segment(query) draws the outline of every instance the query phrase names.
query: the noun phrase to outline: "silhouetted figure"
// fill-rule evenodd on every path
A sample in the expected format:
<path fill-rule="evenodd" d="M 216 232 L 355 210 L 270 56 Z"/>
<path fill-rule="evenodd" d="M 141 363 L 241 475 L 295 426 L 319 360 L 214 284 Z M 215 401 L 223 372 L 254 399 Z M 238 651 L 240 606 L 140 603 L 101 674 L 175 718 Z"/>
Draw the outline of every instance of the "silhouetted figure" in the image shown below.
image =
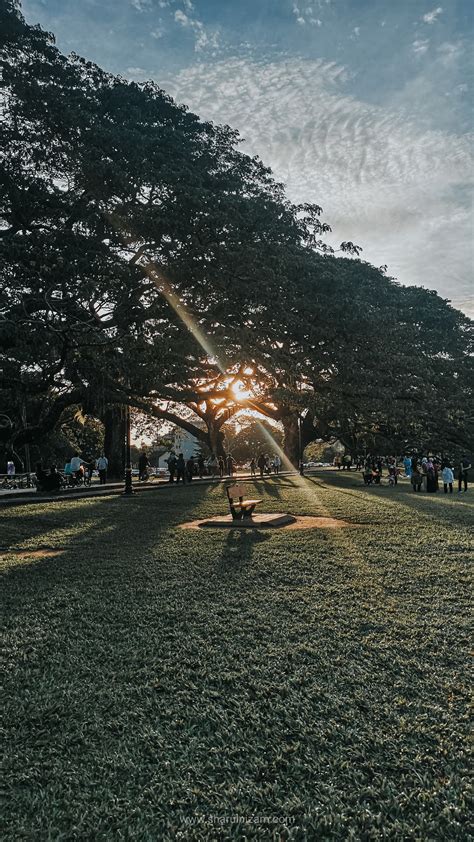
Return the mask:
<path fill-rule="evenodd" d="M 178 484 L 182 479 L 182 483 L 185 484 L 185 474 L 186 468 L 183 454 L 180 453 L 177 460 L 176 466 L 177 480 Z"/>
<path fill-rule="evenodd" d="M 168 468 L 170 476 L 169 477 L 169 482 L 172 483 L 174 482 L 174 478 L 177 468 L 177 459 L 174 453 L 171 453 L 167 460 Z"/>
<path fill-rule="evenodd" d="M 148 479 L 148 467 L 150 467 L 150 463 L 147 455 L 144 450 L 140 455 L 138 460 L 138 464 L 139 480 L 143 481 Z"/>
<path fill-rule="evenodd" d="M 202 479 L 204 475 L 205 470 L 205 466 L 204 461 L 202 454 L 201 453 L 198 457 L 197 463 L 198 467 L 198 474 L 200 479 Z"/>
<path fill-rule="evenodd" d="M 193 456 L 190 456 L 186 463 L 186 474 L 187 480 L 189 483 L 192 481 L 194 474 L 194 469 L 195 465 Z"/>
<path fill-rule="evenodd" d="M 464 492 L 467 492 L 468 488 L 468 472 L 471 467 L 470 459 L 465 455 L 461 460 L 459 465 L 458 474 L 458 493 L 461 493 L 462 489 L 462 485 L 464 485 Z"/>

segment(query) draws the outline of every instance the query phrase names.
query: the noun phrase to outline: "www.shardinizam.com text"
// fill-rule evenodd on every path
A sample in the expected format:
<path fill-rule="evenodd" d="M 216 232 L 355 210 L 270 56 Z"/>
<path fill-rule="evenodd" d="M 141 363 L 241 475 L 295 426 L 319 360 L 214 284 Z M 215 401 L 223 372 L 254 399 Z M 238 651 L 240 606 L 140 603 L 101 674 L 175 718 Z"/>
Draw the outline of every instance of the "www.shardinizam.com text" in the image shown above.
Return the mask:
<path fill-rule="evenodd" d="M 194 816 L 184 818 L 184 823 L 189 826 L 207 825 L 210 826 L 244 824 L 263 825 L 290 825 L 295 822 L 295 818 L 288 816 L 273 816 L 251 815 L 224 815 L 202 814 L 198 814 Z"/>

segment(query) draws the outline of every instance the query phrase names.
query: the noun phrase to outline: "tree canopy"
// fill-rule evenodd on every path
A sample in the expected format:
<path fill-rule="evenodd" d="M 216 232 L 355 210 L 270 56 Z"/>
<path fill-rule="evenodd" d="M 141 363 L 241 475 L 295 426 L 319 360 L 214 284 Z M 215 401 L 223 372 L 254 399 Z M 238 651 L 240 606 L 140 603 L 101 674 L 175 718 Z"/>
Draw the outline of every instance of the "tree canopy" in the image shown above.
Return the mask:
<path fill-rule="evenodd" d="M 435 294 L 418 287 L 404 288 L 358 257 L 359 249 L 351 243 L 340 244 L 347 257 L 336 257 L 323 240 L 328 228 L 318 204 L 293 205 L 263 163 L 240 152 L 237 131 L 202 120 L 175 102 L 154 83 L 137 84 L 111 75 L 76 55 L 64 56 L 55 48 L 53 35 L 26 24 L 16 3 L 4 0 L 0 8 L 0 69 L 2 86 L 0 240 L 2 285 L 0 299 L 1 404 L 12 424 L 2 429 L 7 449 L 34 442 L 58 426 L 71 406 L 108 423 L 119 415 L 112 410 L 126 403 L 188 429 L 213 449 L 223 449 L 223 425 L 243 407 L 284 423 L 286 452 L 295 462 L 297 414 L 305 408 L 304 439 L 335 435 L 352 448 L 370 435 L 395 443 L 446 441 L 468 448 L 472 435 L 472 323 Z"/>

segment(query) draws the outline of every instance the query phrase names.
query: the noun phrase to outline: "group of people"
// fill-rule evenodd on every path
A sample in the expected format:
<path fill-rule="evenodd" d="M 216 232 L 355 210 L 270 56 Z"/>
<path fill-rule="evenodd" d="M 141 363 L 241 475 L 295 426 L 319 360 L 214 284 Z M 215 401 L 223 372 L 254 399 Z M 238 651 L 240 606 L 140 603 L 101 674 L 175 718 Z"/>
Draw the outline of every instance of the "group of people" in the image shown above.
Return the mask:
<path fill-rule="evenodd" d="M 369 455 L 365 459 L 363 471 L 364 485 L 380 485 L 384 469 L 387 468 L 389 485 L 397 485 L 399 477 L 404 470 L 404 476 L 410 480 L 414 492 L 436 493 L 440 488 L 440 481 L 443 485 L 444 494 L 453 493 L 455 474 L 453 460 L 429 456 L 422 457 L 417 454 L 407 455 L 403 458 L 403 469 L 399 468 L 395 457 L 373 457 Z M 467 492 L 468 488 L 468 474 L 471 464 L 468 456 L 463 456 L 457 465 L 458 493 Z"/>
<path fill-rule="evenodd" d="M 424 457 L 419 460 L 416 456 L 410 457 L 405 457 L 404 463 L 406 476 L 409 476 L 412 487 L 415 492 L 423 490 L 429 493 L 437 492 L 440 487 L 440 476 L 443 486 L 444 494 L 453 493 L 455 477 L 454 467 L 451 460 L 442 460 L 435 457 Z M 468 474 L 471 464 L 468 456 L 463 456 L 457 466 L 458 493 L 466 493 L 468 489 Z"/>
<path fill-rule="evenodd" d="M 176 454 L 172 451 L 165 461 L 168 467 L 170 483 L 190 483 L 195 476 L 201 478 L 207 476 L 213 479 L 217 477 L 222 478 L 226 475 L 231 478 L 234 474 L 237 466 L 235 460 L 230 453 L 226 457 L 212 453 L 206 460 L 200 453 L 197 457 L 191 456 L 185 460 L 183 453 Z M 280 457 L 276 454 L 272 459 L 261 452 L 257 458 L 252 458 L 250 465 L 251 476 L 256 476 L 258 468 L 261 479 L 266 474 L 280 474 L 282 462 Z M 143 460 L 139 462 L 139 478 L 145 478 L 144 472 L 149 464 L 145 453 Z"/>
<path fill-rule="evenodd" d="M 38 491 L 58 491 L 64 487 L 75 487 L 83 485 L 90 485 L 91 479 L 94 469 L 98 471 L 100 485 L 106 484 L 107 478 L 108 460 L 103 452 L 95 461 L 87 462 L 81 457 L 79 453 L 75 453 L 73 457 L 66 462 L 62 474 L 54 463 L 49 469 L 43 467 L 42 463 L 37 463 L 35 473 L 36 487 Z"/>
<path fill-rule="evenodd" d="M 259 469 L 260 478 L 263 478 L 265 474 L 269 475 L 274 474 L 279 474 L 281 469 L 282 462 L 278 454 L 275 454 L 272 459 L 267 455 L 260 453 L 256 460 L 254 457 L 250 462 L 251 475 L 256 477 L 256 469 Z"/>
<path fill-rule="evenodd" d="M 205 463 L 201 454 L 196 459 L 191 455 L 186 461 L 182 452 L 178 456 L 172 451 L 167 460 L 169 475 L 169 482 L 174 483 L 176 477 L 176 483 L 180 483 L 184 484 L 192 482 L 193 478 L 198 475 L 201 479 L 204 475 L 205 471 Z"/>
<path fill-rule="evenodd" d="M 97 459 L 87 462 L 80 457 L 78 452 L 65 464 L 64 471 L 65 482 L 69 485 L 73 485 L 90 484 L 94 470 L 97 470 L 100 484 L 105 485 L 107 480 L 108 460 L 103 452 Z"/>
<path fill-rule="evenodd" d="M 218 476 L 222 479 L 226 473 L 228 477 L 233 477 L 236 467 L 236 461 L 230 453 L 225 458 L 222 455 L 218 456 L 212 452 L 204 464 L 207 470 L 207 474 L 213 478 Z"/>

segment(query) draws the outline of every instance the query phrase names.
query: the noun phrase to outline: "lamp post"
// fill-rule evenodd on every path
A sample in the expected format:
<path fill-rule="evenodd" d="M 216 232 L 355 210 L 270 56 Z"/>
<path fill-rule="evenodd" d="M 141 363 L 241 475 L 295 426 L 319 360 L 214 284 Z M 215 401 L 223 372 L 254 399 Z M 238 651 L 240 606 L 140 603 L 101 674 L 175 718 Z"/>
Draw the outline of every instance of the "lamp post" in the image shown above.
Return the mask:
<path fill-rule="evenodd" d="M 27 487 L 31 487 L 31 480 L 30 476 L 31 472 L 31 464 L 29 444 L 27 442 L 24 446 L 26 467 L 27 479 Z M 22 408 L 22 422 L 25 428 L 27 423 L 26 414 L 26 400 L 23 395 Z"/>
<path fill-rule="evenodd" d="M 299 472 L 302 477 L 304 474 L 303 461 L 302 438 L 302 415 L 300 412 L 298 415 L 298 431 L 299 453 Z"/>
<path fill-rule="evenodd" d="M 303 420 L 306 416 L 309 410 L 305 409 L 298 413 L 298 429 L 299 451 L 299 472 L 301 476 L 304 476 L 303 453 L 302 440 L 302 428 Z"/>
<path fill-rule="evenodd" d="M 130 496 L 134 494 L 132 486 L 131 446 L 131 419 L 130 406 L 127 404 L 125 412 L 125 456 L 125 486 L 123 496 Z"/>

